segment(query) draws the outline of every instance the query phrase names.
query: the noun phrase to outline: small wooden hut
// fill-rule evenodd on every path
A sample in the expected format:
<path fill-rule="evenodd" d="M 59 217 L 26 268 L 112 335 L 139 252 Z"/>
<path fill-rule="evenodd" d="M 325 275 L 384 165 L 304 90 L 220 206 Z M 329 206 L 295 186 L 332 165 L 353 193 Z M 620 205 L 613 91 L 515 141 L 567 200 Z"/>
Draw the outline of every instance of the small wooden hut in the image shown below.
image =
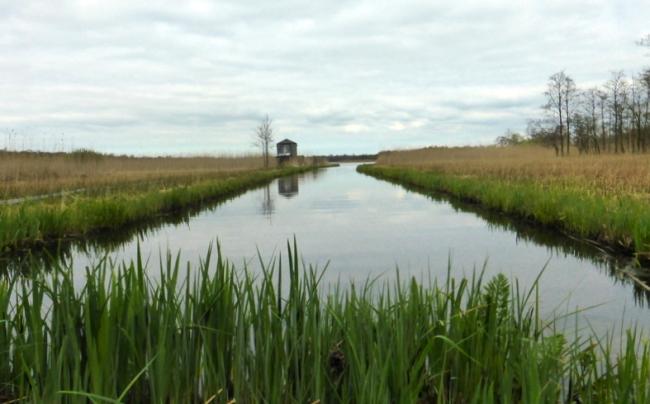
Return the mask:
<path fill-rule="evenodd" d="M 288 160 L 297 156 L 297 143 L 292 141 L 288 139 L 284 139 L 276 144 L 277 149 L 276 156 L 280 164 Z"/>

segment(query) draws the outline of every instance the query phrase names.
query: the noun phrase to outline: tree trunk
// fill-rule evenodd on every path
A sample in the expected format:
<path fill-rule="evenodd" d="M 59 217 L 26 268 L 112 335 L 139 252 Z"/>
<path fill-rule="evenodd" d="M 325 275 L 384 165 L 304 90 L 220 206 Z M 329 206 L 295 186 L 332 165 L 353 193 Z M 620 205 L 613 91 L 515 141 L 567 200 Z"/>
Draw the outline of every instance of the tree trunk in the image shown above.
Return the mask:
<path fill-rule="evenodd" d="M 570 145 L 571 141 L 570 132 L 570 117 L 569 104 L 568 89 L 567 91 L 567 97 L 566 95 L 565 100 L 566 124 L 567 128 L 566 143 L 566 154 L 569 155 L 570 153 Z"/>
<path fill-rule="evenodd" d="M 559 135 L 561 155 L 563 156 L 564 154 L 564 148 L 563 123 L 562 106 L 562 102 L 561 87 L 558 92 L 559 98 L 558 102 L 559 124 Z"/>

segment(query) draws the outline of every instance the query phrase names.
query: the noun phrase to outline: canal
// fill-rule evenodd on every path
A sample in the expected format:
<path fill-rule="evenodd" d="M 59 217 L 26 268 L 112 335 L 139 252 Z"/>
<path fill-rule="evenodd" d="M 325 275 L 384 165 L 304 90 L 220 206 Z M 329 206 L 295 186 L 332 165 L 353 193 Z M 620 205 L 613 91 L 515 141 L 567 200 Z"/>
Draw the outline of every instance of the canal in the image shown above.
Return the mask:
<path fill-rule="evenodd" d="M 487 278 L 500 272 L 517 281 L 522 288 L 529 288 L 544 269 L 540 282 L 540 298 L 545 316 L 579 310 L 578 318 L 568 317 L 566 327 L 592 327 L 600 334 L 617 326 L 636 324 L 647 330 L 650 323 L 647 308 L 650 293 L 626 274 L 631 273 L 642 279 L 644 271 L 634 268 L 627 259 L 610 255 L 596 247 L 529 224 L 512 221 L 505 217 L 434 194 L 427 195 L 357 173 L 355 164 L 344 164 L 339 167 L 325 169 L 303 175 L 278 179 L 263 187 L 251 190 L 230 200 L 176 217 L 167 217 L 145 228 L 140 227 L 75 244 L 64 245 L 59 254 L 74 263 L 82 280 L 83 268 L 107 256 L 115 262 L 134 258 L 139 248 L 148 260 L 154 279 L 159 267 L 159 259 L 169 251 L 181 254 L 181 261 L 198 262 L 212 243 L 218 242 L 224 255 L 238 267 L 259 268 L 258 252 L 265 261 L 285 253 L 286 244 L 295 237 L 304 263 L 326 269 L 324 283 L 339 282 L 343 285 L 377 278 L 379 282 L 395 278 L 398 270 L 401 280 L 411 276 L 425 281 L 436 279 L 442 283 L 450 272 L 453 277 L 469 276 L 483 270 Z M 5 266 L 10 267 L 25 257 L 5 257 Z"/>

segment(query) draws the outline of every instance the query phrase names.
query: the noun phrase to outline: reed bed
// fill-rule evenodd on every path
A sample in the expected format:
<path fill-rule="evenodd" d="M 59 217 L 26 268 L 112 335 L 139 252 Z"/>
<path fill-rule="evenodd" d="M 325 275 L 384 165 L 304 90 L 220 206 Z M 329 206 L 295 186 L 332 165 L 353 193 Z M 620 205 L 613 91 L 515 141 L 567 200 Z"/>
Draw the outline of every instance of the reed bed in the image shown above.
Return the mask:
<path fill-rule="evenodd" d="M 537 146 L 519 146 L 515 147 L 462 147 L 452 148 L 438 147 L 410 150 L 383 152 L 378 155 L 377 165 L 414 168 L 459 176 L 487 177 L 511 181 L 529 181 L 556 187 L 580 188 L 587 192 L 610 196 L 622 195 L 650 201 L 650 158 L 643 154 L 624 154 L 576 155 L 561 157 L 556 157 L 553 151 Z"/>
<path fill-rule="evenodd" d="M 414 280 L 386 282 L 371 280 L 361 285 L 321 285 L 323 271 L 300 265 L 296 244 L 288 246 L 288 260 L 272 260 L 259 271 L 239 270 L 210 248 L 198 265 L 180 265 L 178 255 L 161 260 L 157 281 L 152 280 L 140 255 L 133 261 L 117 265 L 108 260 L 85 270 L 85 286 L 75 286 L 75 270 L 72 263 L 55 267 L 48 273 L 36 270 L 26 276 L 0 279 L 0 400 L 58 403 L 110 402 L 115 403 L 253 403 L 541 403 L 578 402 L 582 403 L 647 402 L 650 398 L 650 355 L 648 342 L 635 330 L 627 330 L 624 346 L 614 347 L 610 338 L 567 336 L 556 327 L 559 319 L 540 320 L 537 284 L 526 292 L 500 275 L 486 282 L 479 273 L 473 277 L 421 283 Z"/>
<path fill-rule="evenodd" d="M 303 166 L 244 172 L 237 172 L 215 179 L 196 179 L 192 182 L 185 182 L 172 186 L 162 183 L 152 183 L 145 186 L 126 187 L 121 185 L 115 190 L 102 189 L 99 193 L 72 194 L 57 198 L 14 205 L 0 206 L 0 250 L 8 250 L 40 243 L 45 243 L 64 238 L 81 238 L 88 235 L 117 230 L 125 226 L 131 225 L 167 214 L 228 197 L 252 187 L 261 185 L 277 177 L 301 173 L 319 167 Z"/>
<path fill-rule="evenodd" d="M 264 162 L 261 156 L 253 155 L 232 156 L 160 157 L 138 157 L 107 155 L 83 150 L 69 153 L 12 152 L 0 151 L 0 199 L 7 199 L 33 195 L 39 195 L 81 189 L 87 190 L 104 189 L 111 187 L 148 184 L 153 182 L 170 186 L 196 180 L 220 178 L 236 172 L 250 171 L 263 168 Z"/>
<path fill-rule="evenodd" d="M 650 259 L 650 159 L 645 155 L 589 155 L 557 158 L 550 151 L 537 147 L 495 147 L 469 148 L 435 148 L 381 153 L 375 167 L 361 166 L 360 171 L 378 177 L 418 187 L 423 190 L 445 192 L 461 199 L 563 231 L 621 252 L 634 253 L 642 260 Z"/>

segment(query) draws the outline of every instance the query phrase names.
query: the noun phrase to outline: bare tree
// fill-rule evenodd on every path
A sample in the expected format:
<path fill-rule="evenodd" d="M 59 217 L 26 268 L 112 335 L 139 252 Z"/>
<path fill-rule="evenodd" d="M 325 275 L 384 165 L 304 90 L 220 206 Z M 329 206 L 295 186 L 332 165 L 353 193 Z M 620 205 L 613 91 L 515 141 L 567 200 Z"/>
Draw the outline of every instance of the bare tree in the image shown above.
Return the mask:
<path fill-rule="evenodd" d="M 587 153 L 591 150 L 593 141 L 592 132 L 592 122 L 590 116 L 577 112 L 573 114 L 572 121 L 573 121 L 575 145 L 580 154 Z"/>
<path fill-rule="evenodd" d="M 577 91 L 575 83 L 573 79 L 567 75 L 565 75 L 563 84 L 564 88 L 564 103 L 566 123 L 566 152 L 568 156 L 570 154 L 571 136 L 571 121 L 573 104 Z"/>
<path fill-rule="evenodd" d="M 627 94 L 626 83 L 624 77 L 624 73 L 621 71 L 612 72 L 612 77 L 606 85 L 610 93 L 610 106 L 613 117 L 613 129 L 615 152 L 625 152 L 625 148 L 623 140 L 623 125 L 624 101 Z"/>
<path fill-rule="evenodd" d="M 563 71 L 550 75 L 547 90 L 545 93 L 547 97 L 547 103 L 544 108 L 550 113 L 556 123 L 556 127 L 559 129 L 557 141 L 560 147 L 560 152 L 563 156 L 565 152 L 564 145 L 564 131 L 566 112 L 568 105 L 565 101 L 565 97 L 567 93 L 566 89 L 568 76 Z M 568 143 L 567 145 L 567 154 L 568 152 Z"/>
<path fill-rule="evenodd" d="M 643 95 L 644 95 L 641 78 L 633 78 L 630 85 L 630 92 L 627 106 L 629 110 L 630 128 L 628 138 L 630 138 L 631 148 L 632 146 L 631 152 L 640 152 L 645 149 L 643 133 Z"/>
<path fill-rule="evenodd" d="M 254 145 L 260 149 L 264 158 L 264 164 L 265 168 L 269 168 L 270 153 L 270 149 L 274 141 L 272 123 L 272 121 L 267 114 L 255 131 L 255 136 Z"/>
<path fill-rule="evenodd" d="M 601 143 L 604 148 L 604 145 L 599 141 L 599 137 L 597 132 L 598 128 L 598 112 L 599 90 L 595 86 L 582 92 L 582 110 L 589 121 L 587 127 L 590 140 L 596 153 L 601 153 Z"/>
<path fill-rule="evenodd" d="M 636 119 L 637 132 L 640 151 L 646 152 L 650 138 L 650 68 L 647 68 L 639 74 L 637 80 L 639 88 L 639 93 L 642 93 L 644 89 L 646 94 L 639 94 L 637 107 L 638 109 Z M 650 49 L 650 34 L 648 34 L 636 43 L 639 45 Z"/>
<path fill-rule="evenodd" d="M 605 115 L 605 109 L 607 105 L 607 101 L 608 95 L 604 90 L 597 90 L 598 104 L 600 112 L 600 126 L 601 142 L 603 151 L 610 151 L 611 149 L 607 137 L 607 133 Z"/>
<path fill-rule="evenodd" d="M 525 141 L 555 148 L 556 155 L 569 155 L 573 144 L 580 153 L 627 152 L 645 153 L 650 151 L 650 68 L 646 68 L 628 80 L 622 71 L 613 71 L 610 80 L 601 88 L 595 87 L 582 91 L 578 90 L 573 79 L 563 71 L 557 72 L 548 78 L 544 108 L 546 113 L 542 120 L 529 120 Z M 508 132 L 496 140 L 498 145 L 507 145 L 515 143 L 520 139 Z M 650 49 L 650 34 L 636 42 L 640 46 Z"/>

